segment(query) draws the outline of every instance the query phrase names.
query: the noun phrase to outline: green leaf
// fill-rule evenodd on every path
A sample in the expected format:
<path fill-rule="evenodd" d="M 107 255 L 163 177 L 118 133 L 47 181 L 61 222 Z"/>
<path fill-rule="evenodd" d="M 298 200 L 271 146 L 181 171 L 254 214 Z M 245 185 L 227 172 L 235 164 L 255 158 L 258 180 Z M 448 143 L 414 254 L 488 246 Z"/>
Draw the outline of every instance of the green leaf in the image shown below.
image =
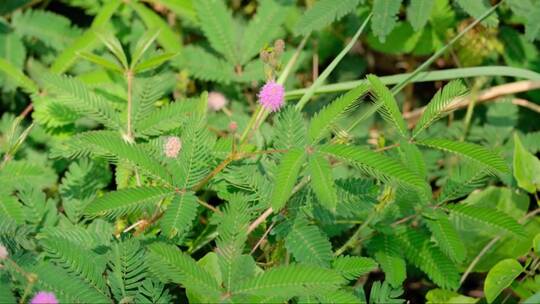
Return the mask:
<path fill-rule="evenodd" d="M 335 188 L 334 179 L 332 175 L 332 169 L 329 161 L 322 155 L 316 152 L 309 157 L 308 166 L 311 178 L 312 188 L 321 204 L 329 210 L 334 212 L 337 205 L 337 193 Z"/>
<path fill-rule="evenodd" d="M 475 162 L 485 168 L 491 173 L 506 174 L 510 172 L 505 162 L 501 157 L 485 147 L 471 143 L 460 142 L 444 139 L 429 139 L 417 142 L 418 144 L 457 154 Z"/>
<path fill-rule="evenodd" d="M 399 298 L 403 294 L 403 290 L 401 287 L 397 288 L 393 288 L 389 285 L 387 281 L 383 282 L 379 281 L 374 282 L 370 291 L 369 299 L 369 303 L 378 304 L 400 304 L 406 301 Z"/>
<path fill-rule="evenodd" d="M 39 77 L 50 93 L 54 93 L 57 98 L 64 104 L 78 113 L 82 115 L 86 115 L 112 129 L 121 129 L 121 124 L 115 111 L 109 102 L 100 95 L 94 93 L 82 82 L 73 77 L 56 75 L 44 71 Z"/>
<path fill-rule="evenodd" d="M 214 277 L 201 266 L 197 264 L 195 260 L 188 255 L 180 251 L 176 246 L 163 243 L 154 243 L 148 246 L 149 252 L 147 255 L 147 260 L 150 271 L 161 280 L 165 282 L 172 282 L 183 285 L 188 290 L 192 289 L 197 292 L 207 296 L 215 302 L 219 302 L 219 298 L 221 294 L 221 289 Z"/>
<path fill-rule="evenodd" d="M 405 140 L 401 140 L 399 144 L 399 151 L 401 155 L 402 163 L 410 170 L 414 172 L 419 176 L 423 178 L 424 180 L 427 179 L 427 170 L 425 161 L 425 157 L 417 146 Z"/>
<path fill-rule="evenodd" d="M 436 121 L 441 118 L 450 103 L 467 92 L 467 88 L 463 84 L 461 80 L 453 80 L 436 93 L 427 106 L 422 115 L 418 121 L 413 132 L 413 139 Z"/>
<path fill-rule="evenodd" d="M 20 202 L 14 197 L 9 195 L 9 193 L 4 193 L 0 192 L 0 214 L 8 218 L 13 219 L 17 224 L 23 224 L 25 219 L 24 212 L 23 208 Z"/>
<path fill-rule="evenodd" d="M 156 39 L 166 52 L 175 54 L 181 52 L 183 43 L 182 45 L 181 35 L 173 31 L 167 22 L 160 17 L 157 13 L 142 4 L 131 1 L 129 4 L 132 9 L 136 12 L 143 21 L 148 29 L 159 29 L 159 33 Z"/>
<path fill-rule="evenodd" d="M 274 211 L 275 212 L 279 212 L 285 205 L 290 196 L 294 186 L 298 178 L 300 171 L 305 159 L 305 152 L 301 149 L 292 149 L 282 157 L 281 162 L 278 167 L 274 183 L 274 187 L 271 196 L 271 205 Z"/>
<path fill-rule="evenodd" d="M 110 303 L 111 299 L 99 292 L 77 277 L 68 273 L 66 270 L 47 262 L 41 262 L 36 265 L 29 267 L 27 271 L 36 275 L 37 279 L 35 287 L 39 290 L 46 290 L 55 294 L 60 303 Z"/>
<path fill-rule="evenodd" d="M 274 125 L 275 133 L 274 131 L 273 146 L 277 149 L 303 148 L 306 144 L 306 126 L 301 112 L 296 110 L 293 106 L 287 106 L 277 114 Z"/>
<path fill-rule="evenodd" d="M 479 300 L 478 298 L 474 298 L 461 295 L 453 291 L 446 290 L 442 289 L 431 289 L 426 295 L 427 304 L 437 304 L 441 303 L 456 304 L 476 304 Z"/>
<path fill-rule="evenodd" d="M 186 233 L 190 231 L 194 220 L 197 214 L 198 203 L 197 198 L 192 192 L 187 192 L 174 197 L 171 203 L 167 208 L 160 222 L 160 225 L 164 234 L 171 238 Z"/>
<path fill-rule="evenodd" d="M 104 30 L 96 33 L 98 37 L 101 41 L 107 48 L 119 61 L 122 65 L 126 71 L 129 67 L 126 55 L 119 39 L 112 34 L 108 31 Z"/>
<path fill-rule="evenodd" d="M 371 240 L 368 247 L 373 254 L 374 257 L 380 266 L 385 275 L 385 279 L 392 287 L 396 288 L 400 287 L 406 278 L 406 264 L 404 258 L 401 256 L 403 253 L 399 243 L 395 236 L 389 235 L 379 234 Z"/>
<path fill-rule="evenodd" d="M 139 145 L 126 143 L 119 135 L 113 132 L 101 131 L 90 132 L 82 133 L 71 139 L 71 144 L 83 149 L 82 154 L 91 154 L 110 157 L 111 156 L 119 160 L 125 160 L 141 169 L 149 175 L 169 184 L 173 184 L 172 175 L 159 160 L 155 158 Z"/>
<path fill-rule="evenodd" d="M 364 257 L 354 256 L 338 256 L 332 263 L 333 268 L 341 273 L 343 277 L 350 281 L 355 280 L 362 275 L 370 272 L 376 269 L 378 265 L 373 259 Z"/>
<path fill-rule="evenodd" d="M 402 284 L 406 278 L 406 264 L 404 259 L 397 255 L 389 254 L 386 252 L 380 251 L 375 253 L 375 258 L 380 265 L 382 269 L 385 274 L 385 280 L 392 286 L 397 288 L 402 285 Z"/>
<path fill-rule="evenodd" d="M 374 1 L 372 13 L 373 13 L 372 26 L 373 33 L 379 37 L 380 42 L 385 42 L 387 35 L 392 31 L 396 24 L 397 14 L 399 11 L 401 4 L 401 0 L 377 0 L 379 1 Z"/>
<path fill-rule="evenodd" d="M 439 250 L 440 249 L 430 242 L 428 237 L 420 230 L 407 229 L 404 233 L 399 236 L 400 244 L 408 260 L 427 274 L 430 279 L 440 287 L 454 290 L 459 287 L 459 272 L 455 264 Z"/>
<path fill-rule="evenodd" d="M 150 47 L 160 33 L 160 28 L 153 28 L 145 32 L 142 37 L 138 40 L 132 55 L 130 64 L 132 69 L 136 66 L 144 54 Z"/>
<path fill-rule="evenodd" d="M 171 103 L 166 104 L 158 108 L 156 107 L 159 100 L 172 92 L 176 83 L 176 79 L 170 74 L 164 73 L 149 77 L 135 77 L 133 85 L 133 106 L 132 111 L 133 125 L 137 135 L 141 132 L 139 126 L 141 122 L 147 120 L 151 116 L 162 109 L 169 107 Z M 182 101 L 174 104 L 188 105 L 192 103 L 187 100 Z M 179 107 L 176 112 L 177 116 L 181 113 L 185 113 L 182 109 L 186 107 Z M 164 117 L 160 117 L 158 122 L 168 119 Z M 163 130 L 154 135 L 166 134 Z M 177 129 L 181 124 L 175 124 Z M 182 122 L 185 120 L 176 118 Z"/>
<path fill-rule="evenodd" d="M 177 53 L 166 53 L 162 54 L 156 55 L 145 60 L 136 65 L 134 69 L 135 73 L 139 73 L 152 69 L 159 67 L 159 66 L 177 56 L 179 54 Z"/>
<path fill-rule="evenodd" d="M 513 169 L 514 176 L 517 181 L 518 186 L 530 193 L 534 193 L 540 189 L 540 160 L 531 153 L 524 147 L 518 134 L 514 133 L 514 146 Z"/>
<path fill-rule="evenodd" d="M 330 24 L 335 20 L 337 20 L 354 10 L 357 6 L 360 0 L 344 0 L 340 1 L 330 0 L 321 0 L 316 2 L 313 6 L 304 13 L 294 28 L 294 33 L 297 35 L 306 35 L 311 32 L 319 30 Z"/>
<path fill-rule="evenodd" d="M 145 252 L 141 247 L 139 243 L 135 238 L 117 243 L 114 243 L 111 247 L 110 259 L 108 263 L 111 270 L 106 274 L 113 294 L 119 303 L 123 299 L 137 296 L 140 287 L 142 286 L 144 277 L 147 276 L 146 270 L 145 259 L 144 261 Z"/>
<path fill-rule="evenodd" d="M 11 81 L 13 81 L 25 91 L 29 93 L 37 93 L 39 89 L 38 90 L 38 86 L 19 69 L 10 62 L 0 57 L 0 71 L 4 72 L 8 76 Z"/>
<path fill-rule="evenodd" d="M 236 75 L 234 72 L 233 67 L 224 60 L 213 55 L 202 48 L 201 47 L 189 45 L 183 50 L 181 58 L 182 65 L 197 79 L 209 81 L 215 81 L 227 84 L 236 79 Z"/>
<path fill-rule="evenodd" d="M 287 299 L 297 296 L 322 295 L 331 291 L 337 290 L 340 285 L 346 283 L 345 279 L 336 271 L 329 269 L 305 265 L 294 265 L 282 266 L 273 268 L 251 279 L 245 281 L 232 290 L 234 294 L 241 294 L 263 296 L 281 297 Z"/>
<path fill-rule="evenodd" d="M 216 251 L 218 254 L 218 273 L 222 276 L 224 285 L 229 292 L 244 279 L 251 277 L 255 274 L 256 265 L 252 257 L 243 253 L 248 234 L 247 232 L 251 219 L 250 204 L 246 196 L 239 194 L 232 194 L 225 199 L 229 202 L 223 210 L 223 214 L 219 216 L 217 229 L 218 237 L 216 241 L 217 247 Z"/>
<path fill-rule="evenodd" d="M 433 219 L 426 218 L 425 221 L 440 249 L 449 257 L 457 263 L 461 263 L 466 257 L 466 249 L 464 243 L 460 238 L 457 231 L 446 215 L 439 213 L 435 215 Z"/>
<path fill-rule="evenodd" d="M 393 125 L 400 134 L 401 136 L 406 137 L 408 136 L 408 132 L 406 123 L 402 116 L 395 99 L 392 93 L 382 82 L 378 77 L 372 74 L 366 76 L 371 86 L 371 91 L 373 95 L 379 111 L 385 120 Z"/>
<path fill-rule="evenodd" d="M 518 277 L 523 270 L 523 268 L 519 262 L 513 259 L 507 259 L 500 261 L 494 266 L 490 270 L 487 275 L 484 285 L 484 290 L 488 303 L 494 302 L 497 297 L 505 288 L 509 287 L 512 282 Z"/>
<path fill-rule="evenodd" d="M 355 109 L 363 95 L 367 93 L 369 86 L 366 84 L 362 84 L 339 97 L 315 114 L 311 119 L 309 127 L 308 134 L 312 143 L 316 143 L 326 136 L 337 121 L 347 113 Z"/>
<path fill-rule="evenodd" d="M 103 273 L 105 269 L 105 259 L 99 256 L 93 251 L 82 247 L 63 236 L 45 234 L 39 243 L 42 245 L 47 256 L 66 269 L 71 273 L 77 274 L 79 278 L 89 285 L 90 289 L 104 297 L 109 297 Z"/>
<path fill-rule="evenodd" d="M 16 33 L 10 32 L 12 33 L 0 33 L 0 58 L 12 65 L 1 64 L 0 67 L 0 71 L 4 71 L 6 73 L 12 73 L 14 74 L 13 78 L 18 79 L 22 73 L 24 77 L 23 69 L 27 54 L 26 49 L 20 37 Z M 2 85 L 4 91 L 9 91 L 24 83 L 11 81 L 11 79 L 5 75 L 0 74 L 0 85 Z M 1 66 L 5 65 L 5 67 Z"/>
<path fill-rule="evenodd" d="M 475 207 L 462 204 L 457 205 L 450 205 L 446 207 L 451 211 L 451 213 L 457 216 L 470 220 L 494 227 L 495 228 L 521 236 L 525 236 L 526 234 L 524 228 L 519 224 L 513 218 L 502 212 L 497 210 L 483 207 Z"/>
<path fill-rule="evenodd" d="M 199 19 L 203 21 L 200 25 L 211 46 L 225 57 L 230 62 L 234 64 L 240 63 L 239 54 L 236 43 L 238 40 L 236 26 L 235 22 L 226 6 L 224 1 L 219 0 L 199 0 L 194 2 L 194 3 Z"/>
<path fill-rule="evenodd" d="M 189 189 L 195 186 L 209 174 L 211 170 L 211 149 L 214 145 L 215 139 L 206 127 L 205 122 L 196 118 L 187 122 L 183 133 L 182 144 L 182 149 L 178 157 L 177 161 L 172 163 L 173 164 L 170 168 L 174 178 L 174 184 L 181 189 Z"/>
<path fill-rule="evenodd" d="M 264 0 L 259 2 L 256 14 L 246 27 L 242 40 L 241 48 L 242 52 L 240 64 L 244 64 L 260 52 L 263 47 L 268 44 L 280 34 L 281 27 L 287 16 L 287 12 L 286 8 L 277 3 L 275 0 Z"/>
<path fill-rule="evenodd" d="M 411 186 L 418 189 L 425 189 L 427 186 L 426 182 L 420 177 L 408 169 L 399 162 L 382 154 L 374 152 L 364 148 L 354 146 L 342 145 L 326 145 L 321 147 L 319 151 L 350 163 L 357 166 L 371 176 L 384 181 L 394 180 L 404 185 Z"/>
<path fill-rule="evenodd" d="M 108 69 L 121 73 L 123 71 L 122 66 L 118 65 L 117 63 L 110 60 L 106 58 L 87 52 L 82 52 L 78 54 L 81 58 L 82 58 Z"/>
<path fill-rule="evenodd" d="M 104 214 L 113 217 L 117 217 L 125 215 L 138 210 L 143 207 L 145 203 L 151 203 L 155 204 L 160 200 L 172 195 L 175 192 L 169 188 L 150 186 L 142 186 L 144 187 L 128 188 L 108 193 L 90 203 L 85 209 L 85 213 L 89 215 L 97 215 Z"/>
<path fill-rule="evenodd" d="M 466 0 L 456 0 L 459 6 L 468 14 L 474 18 L 479 19 L 491 6 L 488 0 L 478 0 L 474 1 Z M 496 27 L 499 21 L 496 13 L 493 13 L 482 22 L 483 25 L 491 27 Z"/>
<path fill-rule="evenodd" d="M 188 118 L 188 115 L 194 111 L 195 105 L 193 101 L 184 100 L 171 103 L 154 110 L 144 117 L 141 117 L 140 120 L 135 121 L 135 128 L 138 134 L 145 136 L 157 136 L 180 127 L 185 123 Z"/>
<path fill-rule="evenodd" d="M 293 227 L 285 239 L 285 245 L 287 248 L 293 255 L 296 261 L 305 264 L 311 264 L 323 267 L 329 267 L 330 262 L 332 259 L 332 251 L 331 244 L 327 237 L 319 230 L 317 226 L 309 224 L 309 222 L 303 217 L 297 217 L 293 226 Z"/>
<path fill-rule="evenodd" d="M 415 31 L 419 31 L 423 29 L 430 17 L 436 0 L 412 0 L 407 8 L 407 19 L 413 27 Z"/>
<path fill-rule="evenodd" d="M 8 280 L 4 277 L 0 278 L 1 279 L 0 284 L 0 302 L 3 303 L 17 303 L 15 296 L 12 291 Z"/>
<path fill-rule="evenodd" d="M 531 9 L 528 13 L 526 18 L 527 22 L 525 26 L 525 37 L 530 41 L 532 41 L 540 39 L 540 25 L 537 21 L 540 16 L 540 7 L 538 7 L 537 3 L 533 4 Z"/>
<path fill-rule="evenodd" d="M 46 45 L 56 50 L 62 50 L 73 42 L 80 34 L 80 30 L 72 27 L 69 19 L 61 15 L 55 14 L 50 11 L 29 9 L 22 12 L 18 11 L 12 15 L 12 23 L 16 31 L 19 35 L 37 39 Z"/>
<path fill-rule="evenodd" d="M 94 31 L 105 26 L 113 15 L 123 3 L 123 1 L 117 0 L 110 0 L 105 3 L 92 22 L 91 27 L 75 40 L 56 57 L 50 69 L 52 73 L 60 74 L 66 71 L 74 64 L 77 59 L 77 53 L 84 51 L 90 51 L 98 46 L 98 38 Z"/>

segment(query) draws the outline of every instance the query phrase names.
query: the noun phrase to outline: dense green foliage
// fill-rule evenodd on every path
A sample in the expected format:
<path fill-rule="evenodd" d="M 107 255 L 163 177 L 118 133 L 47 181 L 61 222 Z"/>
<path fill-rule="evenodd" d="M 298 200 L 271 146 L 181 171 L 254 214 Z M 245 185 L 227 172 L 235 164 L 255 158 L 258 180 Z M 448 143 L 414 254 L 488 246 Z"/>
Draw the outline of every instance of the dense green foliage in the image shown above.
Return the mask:
<path fill-rule="evenodd" d="M 540 159 L 540 95 L 534 90 L 540 88 L 540 0 L 320 0 L 316 1 L 262 0 L 235 1 L 213 0 L 57 0 L 49 1 L 7 0 L 0 4 L 0 224 L 0 303 L 27 303 L 39 291 L 52 292 L 61 303 L 405 303 L 540 302 Z M 286 104 L 274 113 L 258 104 L 260 88 L 269 81 L 284 85 Z"/>

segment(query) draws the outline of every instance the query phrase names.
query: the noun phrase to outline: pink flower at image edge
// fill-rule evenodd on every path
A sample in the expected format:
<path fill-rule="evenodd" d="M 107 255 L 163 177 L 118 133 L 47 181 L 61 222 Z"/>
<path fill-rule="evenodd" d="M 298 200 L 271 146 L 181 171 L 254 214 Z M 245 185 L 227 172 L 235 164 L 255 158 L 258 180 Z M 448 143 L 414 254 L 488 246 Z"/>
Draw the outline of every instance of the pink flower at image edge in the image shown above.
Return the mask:
<path fill-rule="evenodd" d="M 34 297 L 33 297 L 30 303 L 31 304 L 57 304 L 59 303 L 54 293 L 50 292 L 39 291 Z"/>
<path fill-rule="evenodd" d="M 273 112 L 278 111 L 284 104 L 285 90 L 283 86 L 273 81 L 269 81 L 261 89 L 258 95 L 260 104 L 266 109 Z"/>

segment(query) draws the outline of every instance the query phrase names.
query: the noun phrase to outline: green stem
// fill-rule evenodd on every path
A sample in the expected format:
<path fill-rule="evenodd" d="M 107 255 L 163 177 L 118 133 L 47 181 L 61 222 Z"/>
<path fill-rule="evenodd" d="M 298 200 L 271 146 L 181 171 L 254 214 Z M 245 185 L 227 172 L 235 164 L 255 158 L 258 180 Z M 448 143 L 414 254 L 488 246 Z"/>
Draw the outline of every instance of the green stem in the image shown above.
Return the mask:
<path fill-rule="evenodd" d="M 464 129 L 463 133 L 461 137 L 461 141 L 465 140 L 469 131 L 473 115 L 475 106 L 478 98 L 478 93 L 480 89 L 482 81 L 479 81 L 474 84 L 471 94 L 469 98 L 470 102 L 469 102 L 464 120 Z"/>
<path fill-rule="evenodd" d="M 441 80 L 448 80 L 462 78 L 471 78 L 481 76 L 497 76 L 521 78 L 531 80 L 540 80 L 540 74 L 530 70 L 519 68 L 503 66 L 488 66 L 484 67 L 477 67 L 457 68 L 423 72 L 419 72 L 415 78 L 410 82 L 427 82 Z M 356 87 L 366 82 L 366 79 L 358 80 L 320 86 L 315 92 L 315 94 L 332 94 L 347 91 Z M 403 73 L 394 75 L 380 77 L 381 81 L 386 85 L 397 84 L 410 77 L 412 73 Z M 308 89 L 299 89 L 286 92 L 286 100 L 297 99 L 306 93 Z"/>
<path fill-rule="evenodd" d="M 362 24 L 358 29 L 354 35 L 351 40 L 326 68 L 305 93 L 297 104 L 296 107 L 297 110 L 301 110 L 307 103 L 315 93 L 318 87 L 320 87 L 335 68 L 344 57 L 350 50 L 356 42 L 361 34 L 363 32 L 370 20 L 372 15 L 370 13 L 366 18 Z"/>
<path fill-rule="evenodd" d="M 131 69 L 126 71 L 127 87 L 127 133 L 126 138 L 127 136 L 128 141 L 132 142 L 133 141 L 132 120 L 132 93 L 133 79 L 134 75 Z"/>
<path fill-rule="evenodd" d="M 244 130 L 241 136 L 240 141 L 240 146 L 248 139 L 248 135 L 256 129 L 258 128 L 258 122 L 264 121 L 269 114 L 268 112 L 264 110 L 261 106 L 258 106 L 251 118 L 248 124 Z M 303 49 L 310 35 L 311 34 L 307 34 L 303 39 L 296 49 L 294 55 L 288 60 L 287 64 L 276 82 L 283 85 L 292 71 L 295 64 L 298 60 Z"/>
<path fill-rule="evenodd" d="M 486 18 L 494 12 L 503 1 L 502 1 L 489 9 L 481 16 L 473 22 L 457 35 L 450 40 L 447 44 L 432 55 L 429 59 L 425 61 L 418 67 L 407 77 L 391 89 L 394 94 L 395 94 L 417 77 L 419 73 L 428 67 L 439 57 L 446 52 L 446 50 L 450 47 L 469 31 Z"/>
<path fill-rule="evenodd" d="M 349 239 L 345 244 L 335 251 L 334 256 L 339 256 L 344 253 L 348 249 L 353 247 L 356 243 L 358 238 L 361 236 L 363 231 L 370 223 L 376 216 L 376 212 L 371 212 L 371 213 L 363 224 L 359 226 L 359 227 Z"/>

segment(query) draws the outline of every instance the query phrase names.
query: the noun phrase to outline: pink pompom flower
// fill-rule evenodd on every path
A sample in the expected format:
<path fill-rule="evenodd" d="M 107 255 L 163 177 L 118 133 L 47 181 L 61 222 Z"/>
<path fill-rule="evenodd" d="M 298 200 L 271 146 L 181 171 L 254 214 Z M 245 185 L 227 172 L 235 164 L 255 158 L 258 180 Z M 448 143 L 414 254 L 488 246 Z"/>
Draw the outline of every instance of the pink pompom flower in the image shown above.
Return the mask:
<path fill-rule="evenodd" d="M 208 109 L 212 111 L 218 111 L 222 109 L 227 105 L 228 101 L 225 96 L 221 93 L 217 92 L 210 92 L 208 95 Z"/>
<path fill-rule="evenodd" d="M 178 155 L 182 147 L 182 143 L 180 138 L 175 136 L 170 136 L 172 137 L 168 137 L 166 142 L 164 146 L 164 154 L 169 158 L 176 158 Z"/>
<path fill-rule="evenodd" d="M 6 247 L 1 244 L 0 245 L 0 260 L 2 260 L 6 259 L 9 255 L 8 251 L 7 251 Z"/>
<path fill-rule="evenodd" d="M 59 302 L 54 293 L 50 292 L 39 291 L 34 297 L 33 297 L 30 303 L 31 304 L 58 304 Z"/>
<path fill-rule="evenodd" d="M 269 81 L 263 86 L 258 95 L 259 99 L 259 103 L 266 109 L 272 112 L 278 111 L 284 104 L 285 90 L 283 86 L 273 81 Z"/>

